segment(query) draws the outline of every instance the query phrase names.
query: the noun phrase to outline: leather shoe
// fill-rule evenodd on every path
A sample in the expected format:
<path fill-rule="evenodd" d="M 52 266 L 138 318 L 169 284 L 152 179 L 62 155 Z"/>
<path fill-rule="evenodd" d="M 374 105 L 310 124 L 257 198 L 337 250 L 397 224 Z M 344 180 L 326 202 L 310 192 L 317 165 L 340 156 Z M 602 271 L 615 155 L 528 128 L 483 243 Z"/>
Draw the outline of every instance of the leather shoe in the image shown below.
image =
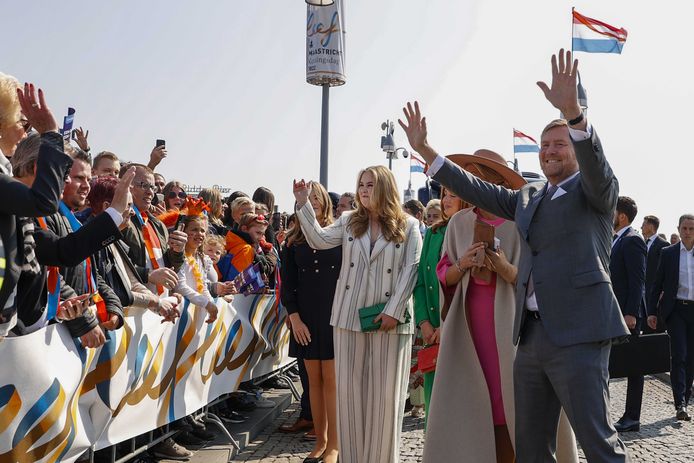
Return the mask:
<path fill-rule="evenodd" d="M 681 406 L 677 408 L 676 417 L 676 419 L 682 421 L 691 421 L 691 416 L 688 414 L 686 406 Z"/>
<path fill-rule="evenodd" d="M 295 433 L 313 428 L 313 422 L 302 418 L 298 418 L 295 423 L 290 425 L 284 424 L 286 425 L 281 425 L 278 429 L 279 432 L 286 433 Z"/>
<path fill-rule="evenodd" d="M 640 421 L 633 420 L 626 418 L 622 418 L 614 425 L 615 429 L 619 432 L 636 432 L 640 430 Z"/>

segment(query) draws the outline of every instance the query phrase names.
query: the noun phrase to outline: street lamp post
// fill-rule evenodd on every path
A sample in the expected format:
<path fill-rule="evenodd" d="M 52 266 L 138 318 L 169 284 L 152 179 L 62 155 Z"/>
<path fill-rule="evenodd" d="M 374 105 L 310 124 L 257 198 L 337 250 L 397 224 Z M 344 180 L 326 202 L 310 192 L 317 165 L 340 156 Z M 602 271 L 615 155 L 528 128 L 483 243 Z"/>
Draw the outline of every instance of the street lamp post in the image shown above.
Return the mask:
<path fill-rule="evenodd" d="M 328 186 L 328 159 L 329 109 L 329 91 L 331 86 L 338 86 L 347 83 L 344 68 L 344 22 L 343 1 L 327 0 L 306 0 L 307 7 L 306 80 L 310 84 L 322 87 L 320 162 L 320 182 L 327 190 Z"/>

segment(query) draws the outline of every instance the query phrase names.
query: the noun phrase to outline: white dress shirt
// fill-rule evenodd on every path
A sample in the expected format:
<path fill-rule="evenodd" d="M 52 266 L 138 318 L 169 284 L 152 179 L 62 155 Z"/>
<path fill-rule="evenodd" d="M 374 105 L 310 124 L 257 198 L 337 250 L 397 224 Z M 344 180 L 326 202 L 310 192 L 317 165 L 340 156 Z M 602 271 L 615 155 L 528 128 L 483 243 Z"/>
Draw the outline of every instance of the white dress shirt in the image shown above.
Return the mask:
<path fill-rule="evenodd" d="M 682 242 L 680 243 L 679 281 L 677 295 L 678 300 L 694 301 L 694 248 L 688 251 Z"/>
<path fill-rule="evenodd" d="M 614 234 L 617 236 L 614 236 L 612 244 L 612 248 L 614 248 L 614 246 L 619 240 L 622 236 L 630 227 L 631 226 L 627 225 L 619 230 Z"/>

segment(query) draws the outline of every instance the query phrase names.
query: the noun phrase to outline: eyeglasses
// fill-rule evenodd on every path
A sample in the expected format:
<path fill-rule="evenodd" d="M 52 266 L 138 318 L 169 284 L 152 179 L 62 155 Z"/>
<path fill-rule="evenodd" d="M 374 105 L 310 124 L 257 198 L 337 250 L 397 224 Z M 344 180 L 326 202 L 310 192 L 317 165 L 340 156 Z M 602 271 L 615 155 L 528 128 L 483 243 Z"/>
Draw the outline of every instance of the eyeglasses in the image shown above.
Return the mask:
<path fill-rule="evenodd" d="M 21 124 L 20 125 L 25 132 L 27 133 L 29 132 L 31 128 L 31 124 L 26 118 L 22 117 L 17 122 L 17 124 Z"/>
<path fill-rule="evenodd" d="M 177 193 L 173 191 L 170 191 L 168 194 L 168 198 L 171 199 L 173 199 L 177 197 L 181 199 L 186 199 L 187 197 L 187 193 L 182 191 Z"/>
<path fill-rule="evenodd" d="M 156 187 L 156 186 L 147 182 L 137 182 L 133 185 L 143 190 L 150 190 L 154 191 Z"/>

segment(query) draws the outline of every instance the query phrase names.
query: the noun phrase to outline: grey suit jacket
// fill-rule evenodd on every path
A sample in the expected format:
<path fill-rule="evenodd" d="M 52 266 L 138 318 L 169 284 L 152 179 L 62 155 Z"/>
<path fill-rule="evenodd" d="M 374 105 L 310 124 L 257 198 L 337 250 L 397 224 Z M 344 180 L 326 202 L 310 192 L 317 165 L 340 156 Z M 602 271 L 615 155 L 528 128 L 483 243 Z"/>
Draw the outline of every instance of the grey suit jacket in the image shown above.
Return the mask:
<path fill-rule="evenodd" d="M 612 222 L 618 196 L 618 182 L 605 157 L 594 129 L 590 139 L 573 143 L 581 174 L 562 186 L 566 193 L 552 200 L 545 199 L 546 183 L 539 182 L 526 185 L 519 190 L 511 190 L 483 181 L 448 160 L 433 177 L 463 199 L 503 218 L 515 221 L 521 236 L 521 253 L 516 286 L 516 311 L 513 340 L 517 344 L 525 318 L 525 303 L 529 279 L 532 271 L 536 297 L 543 325 L 551 341 L 560 347 L 627 336 L 628 332 L 612 289 L 609 272 L 609 260 L 612 237 Z"/>

